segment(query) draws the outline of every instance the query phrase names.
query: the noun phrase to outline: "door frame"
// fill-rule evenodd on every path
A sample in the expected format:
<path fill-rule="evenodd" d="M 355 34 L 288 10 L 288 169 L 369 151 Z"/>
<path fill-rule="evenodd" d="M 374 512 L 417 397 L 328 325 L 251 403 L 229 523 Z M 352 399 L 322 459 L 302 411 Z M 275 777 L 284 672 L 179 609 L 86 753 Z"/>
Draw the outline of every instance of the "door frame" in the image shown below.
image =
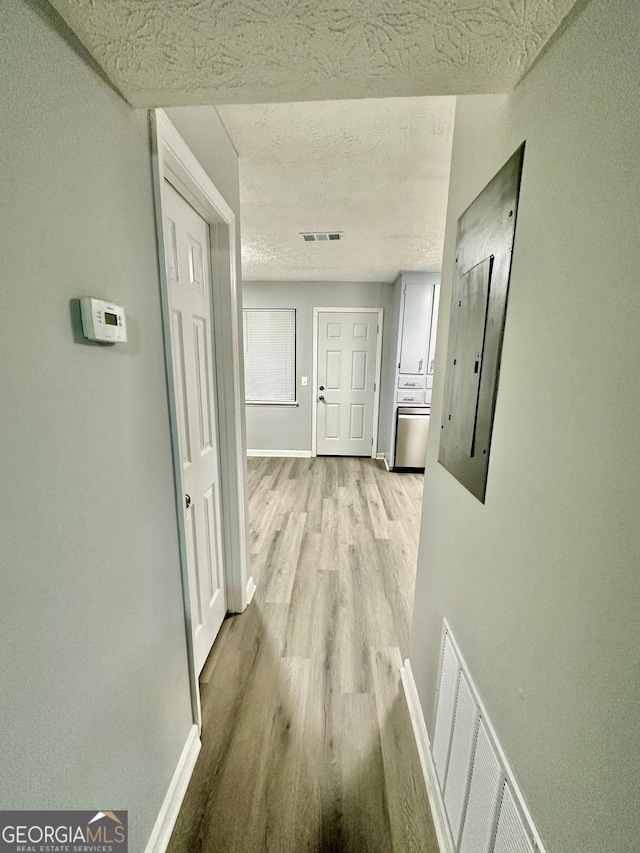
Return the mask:
<path fill-rule="evenodd" d="M 241 300 L 236 269 L 237 229 L 235 215 L 162 109 L 150 110 L 154 196 L 166 377 L 169 412 L 180 567 L 193 721 L 201 730 L 202 721 L 198 677 L 195 667 L 192 633 L 182 479 L 177 410 L 173 380 L 173 362 L 171 342 L 171 313 L 167 280 L 163 222 L 163 193 L 166 180 L 178 191 L 209 225 L 214 348 L 216 387 L 215 407 L 218 433 L 220 492 L 222 524 L 223 575 L 228 612 L 242 612 L 251 600 L 256 587 L 253 578 L 249 576 L 246 483 L 246 431 L 245 427 L 242 352 Z"/>
<path fill-rule="evenodd" d="M 312 373 L 313 388 L 312 407 L 312 442 L 311 453 L 312 457 L 317 457 L 317 445 L 318 365 L 319 314 L 324 312 L 341 313 L 367 313 L 376 314 L 378 327 L 376 353 L 376 360 L 374 384 L 373 429 L 372 433 L 373 439 L 371 451 L 371 458 L 376 458 L 378 441 L 381 373 L 383 322 L 384 308 L 342 307 L 313 307 Z"/>

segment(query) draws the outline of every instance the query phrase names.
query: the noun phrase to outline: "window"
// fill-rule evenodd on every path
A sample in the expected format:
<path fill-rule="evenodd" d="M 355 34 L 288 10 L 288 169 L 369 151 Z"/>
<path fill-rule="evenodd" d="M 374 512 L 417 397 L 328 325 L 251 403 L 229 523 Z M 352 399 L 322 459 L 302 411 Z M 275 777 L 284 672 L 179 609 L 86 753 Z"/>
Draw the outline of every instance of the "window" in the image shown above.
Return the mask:
<path fill-rule="evenodd" d="M 243 316 L 245 375 L 245 394 L 247 403 L 287 403 L 294 404 L 296 400 L 295 361 L 296 325 L 296 309 L 273 310 L 269 309 L 244 309 Z"/>

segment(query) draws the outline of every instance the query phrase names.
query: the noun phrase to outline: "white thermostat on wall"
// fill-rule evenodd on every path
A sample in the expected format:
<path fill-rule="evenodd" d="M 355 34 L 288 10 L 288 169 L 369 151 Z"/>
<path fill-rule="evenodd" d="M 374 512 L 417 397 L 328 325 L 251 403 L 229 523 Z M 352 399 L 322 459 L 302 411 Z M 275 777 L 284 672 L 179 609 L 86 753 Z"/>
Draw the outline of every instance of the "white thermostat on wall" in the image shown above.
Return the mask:
<path fill-rule="evenodd" d="M 82 323 L 84 336 L 91 340 L 114 343 L 127 341 L 126 322 L 123 308 L 105 301 L 88 297 L 80 298 Z"/>

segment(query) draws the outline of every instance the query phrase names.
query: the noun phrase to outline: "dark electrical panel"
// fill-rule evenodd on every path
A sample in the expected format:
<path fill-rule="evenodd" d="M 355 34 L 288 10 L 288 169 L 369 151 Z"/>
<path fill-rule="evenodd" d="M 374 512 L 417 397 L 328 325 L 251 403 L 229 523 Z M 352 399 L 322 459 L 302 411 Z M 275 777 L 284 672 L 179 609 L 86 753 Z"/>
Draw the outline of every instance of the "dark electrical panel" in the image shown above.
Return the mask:
<path fill-rule="evenodd" d="M 484 503 L 504 325 L 524 147 L 524 143 L 490 182 L 458 220 L 455 269 L 451 308 L 443 413 L 438 461 L 475 496 Z"/>

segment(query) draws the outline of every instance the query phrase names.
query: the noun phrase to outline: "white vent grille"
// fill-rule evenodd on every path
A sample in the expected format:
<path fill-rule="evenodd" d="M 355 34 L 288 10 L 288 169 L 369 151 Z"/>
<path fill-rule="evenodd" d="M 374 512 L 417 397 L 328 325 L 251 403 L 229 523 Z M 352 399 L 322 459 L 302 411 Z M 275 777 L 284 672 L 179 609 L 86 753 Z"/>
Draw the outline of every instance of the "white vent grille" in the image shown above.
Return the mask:
<path fill-rule="evenodd" d="M 543 847 L 460 651 L 448 625 L 445 620 L 432 754 L 442 795 L 442 803 L 456 853 L 544 853 Z"/>
<path fill-rule="evenodd" d="M 460 853 L 490 853 L 499 800 L 504 780 L 504 776 L 499 761 L 491 744 L 489 736 L 482 720 L 480 720 L 473 764 L 473 768 L 463 833 L 460 845 Z"/>
<path fill-rule="evenodd" d="M 445 784 L 451 738 L 459 672 L 459 664 L 452 644 L 447 634 L 445 636 L 439 688 L 433 747 L 433 755 L 438 777 L 443 789 Z"/>
<path fill-rule="evenodd" d="M 338 241 L 343 239 L 342 232 L 336 231 L 329 232 L 300 232 L 305 242 L 319 242 Z"/>
<path fill-rule="evenodd" d="M 460 675 L 448 770 L 444 795 L 445 804 L 454 841 L 458 842 L 464 814 L 471 772 L 472 759 L 475 745 L 478 717 L 478 709 L 465 678 Z"/>
<path fill-rule="evenodd" d="M 534 848 L 528 836 L 522 819 L 515 804 L 513 796 L 507 785 L 505 784 L 495 841 L 492 853 L 534 853 Z"/>

